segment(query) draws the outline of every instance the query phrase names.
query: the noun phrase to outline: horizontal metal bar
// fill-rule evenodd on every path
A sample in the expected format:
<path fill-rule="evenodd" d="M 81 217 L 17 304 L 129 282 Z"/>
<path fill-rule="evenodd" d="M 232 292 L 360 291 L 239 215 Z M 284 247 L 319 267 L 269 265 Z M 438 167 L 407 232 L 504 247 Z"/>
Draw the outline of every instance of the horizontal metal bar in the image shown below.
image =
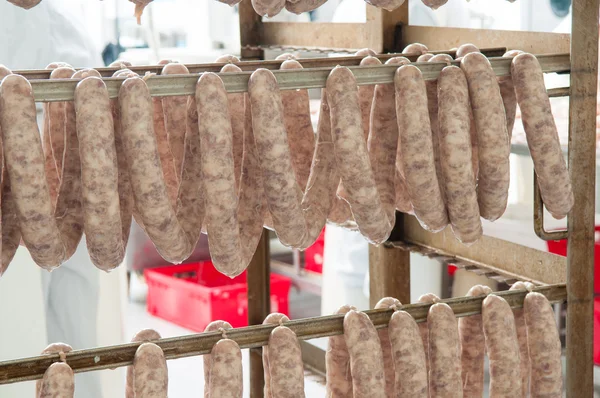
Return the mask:
<path fill-rule="evenodd" d="M 272 71 L 278 80 L 279 88 L 283 90 L 313 88 L 320 88 L 325 86 L 331 67 L 320 67 L 301 70 L 278 70 Z M 193 95 L 199 74 L 186 75 L 154 76 L 148 78 L 147 83 L 152 96 Z M 78 81 L 71 79 L 42 79 L 40 80 L 31 80 L 35 100 L 39 102 L 64 101 L 73 100 L 74 91 Z M 394 73 L 398 67 L 394 65 L 364 67 L 358 66 L 350 66 L 358 85 L 389 83 L 393 82 Z M 570 70 L 569 54 L 558 54 L 556 55 L 542 55 L 538 58 L 544 72 L 565 72 Z M 252 72 L 219 74 L 228 92 L 246 92 L 249 78 Z M 441 70 L 445 67 L 445 63 L 414 63 L 421 71 L 426 80 L 432 80 L 437 78 Z M 489 60 L 497 76 L 506 76 L 510 74 L 510 66 L 511 60 L 507 58 L 493 58 Z M 106 82 L 110 98 L 116 98 L 120 87 L 124 78 L 111 78 L 102 79 Z M 458 61 L 452 63 L 458 66 Z"/>
<path fill-rule="evenodd" d="M 83 350 L 77 350 L 66 354 L 66 361 L 75 373 L 106 369 L 111 369 L 132 364 L 137 347 L 142 343 L 138 342 Z M 161 339 L 153 342 L 161 347 L 167 359 L 173 359 L 208 354 L 216 342 L 223 337 L 220 331 Z M 46 370 L 52 363 L 60 361 L 59 354 L 54 354 L 0 362 L 0 384 L 5 384 L 30 380 L 40 379 Z M 294 320 L 283 323 L 292 330 L 302 340 L 343 334 L 343 315 L 334 315 Z M 241 348 L 253 348 L 266 345 L 271 331 L 278 325 L 256 325 L 227 331 L 227 337 L 236 341 Z M 452 308 L 457 318 L 480 313 L 484 295 L 475 297 L 463 297 L 441 300 Z M 532 290 L 543 294 L 553 303 L 566 301 L 567 297 L 565 285 L 540 286 Z M 370 310 L 365 312 L 370 318 L 376 328 L 385 328 L 394 310 Z M 512 308 L 522 307 L 524 298 L 528 292 L 524 290 L 513 290 L 494 293 L 505 298 Z M 417 322 L 425 322 L 430 304 L 419 304 L 404 305 L 400 309 L 412 315 Z"/>
<path fill-rule="evenodd" d="M 351 55 L 350 56 L 307 58 L 301 58 L 297 60 L 304 68 L 331 67 L 336 65 L 351 66 L 358 66 L 364 57 Z M 277 71 L 285 60 L 264 60 L 256 61 L 241 61 L 234 63 L 244 71 L 253 71 L 259 68 L 264 68 Z M 185 64 L 190 73 L 219 72 L 226 63 L 202 63 L 200 64 Z M 21 75 L 29 79 L 49 79 L 52 70 L 44 69 L 39 69 L 35 70 L 17 70 L 12 72 Z M 148 73 L 154 73 L 160 75 L 164 66 L 162 65 L 145 65 L 143 66 L 131 66 L 128 69 L 142 76 Z M 415 62 L 419 55 L 396 53 L 377 54 L 376 57 L 383 62 L 394 57 L 403 56 Z M 480 49 L 482 53 L 489 57 L 501 57 L 504 53 L 506 49 L 502 47 Z M 119 67 L 100 67 L 95 69 L 104 77 L 110 77 L 117 71 L 122 69 Z M 431 54 L 440 54 L 445 53 L 454 57 L 457 51 L 432 51 Z"/>
<path fill-rule="evenodd" d="M 566 258 L 558 255 L 524 246 L 504 240 L 483 235 L 475 244 L 469 246 L 462 244 L 454 237 L 450 228 L 438 233 L 432 233 L 423 229 L 416 218 L 412 216 L 404 217 L 404 241 L 416 246 L 416 251 L 423 250 L 427 255 L 441 257 L 444 261 L 472 265 L 478 268 L 489 270 L 491 273 L 501 275 L 506 279 L 526 280 L 539 284 L 558 284 L 566 282 Z"/>

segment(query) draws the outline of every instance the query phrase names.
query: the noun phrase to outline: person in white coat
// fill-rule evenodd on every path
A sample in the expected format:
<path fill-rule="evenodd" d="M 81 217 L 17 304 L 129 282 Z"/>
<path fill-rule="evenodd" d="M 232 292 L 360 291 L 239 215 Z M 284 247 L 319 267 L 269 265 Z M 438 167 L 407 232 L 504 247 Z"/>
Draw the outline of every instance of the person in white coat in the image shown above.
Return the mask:
<path fill-rule="evenodd" d="M 29 69 L 44 69 L 50 62 L 60 61 L 68 63 L 75 67 L 91 67 L 103 65 L 100 51 L 93 47 L 93 41 L 87 32 L 76 2 L 61 0 L 45 0 L 31 10 L 23 10 L 6 1 L 0 1 L 0 62 L 12 70 Z M 57 269 L 52 272 L 42 271 L 42 296 L 44 304 L 47 342 L 66 342 L 76 349 L 83 349 L 97 346 L 97 323 L 99 288 L 99 271 L 90 261 L 83 238 L 74 255 Z M 19 252 L 3 277 L 0 295 L 9 293 L 12 283 L 22 284 L 16 287 L 25 293 L 36 281 L 29 256 L 22 253 L 25 249 L 20 247 Z M 76 374 L 76 397 L 97 398 L 102 397 L 99 374 L 94 372 Z M 12 324 L 15 330 L 31 327 L 33 320 L 27 318 L 33 314 L 19 314 L 17 319 L 7 319 L 3 313 L 2 324 Z M 19 345 L 24 350 L 32 348 L 25 345 L 35 345 L 38 352 L 44 348 L 45 341 L 21 341 L 17 338 L 10 344 Z M 19 272 L 28 272 L 32 276 L 18 282 Z M 6 298 L 2 297 L 1 302 L 7 303 Z M 0 352 L 1 359 L 8 359 Z M 13 397 L 13 392 L 5 395 Z"/>

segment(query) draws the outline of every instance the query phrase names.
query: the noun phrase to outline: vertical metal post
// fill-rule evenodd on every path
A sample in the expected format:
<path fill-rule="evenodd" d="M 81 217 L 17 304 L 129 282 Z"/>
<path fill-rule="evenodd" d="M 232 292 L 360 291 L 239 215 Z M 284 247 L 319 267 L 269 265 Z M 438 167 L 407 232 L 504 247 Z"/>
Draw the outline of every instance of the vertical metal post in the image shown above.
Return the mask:
<path fill-rule="evenodd" d="M 270 312 L 270 261 L 269 238 L 269 231 L 264 228 L 258 247 L 248 268 L 247 276 L 248 300 L 248 321 L 249 325 L 261 324 L 266 317 Z M 250 349 L 250 398 L 256 398 L 263 397 L 264 379 L 264 374 L 262 362 L 262 348 Z"/>
<path fill-rule="evenodd" d="M 596 153 L 596 113 L 598 58 L 598 36 L 599 0 L 574 0 L 572 10 L 570 108 L 569 127 L 569 167 L 575 199 L 575 204 L 568 218 L 568 256 L 567 281 L 568 303 L 566 342 L 566 390 L 568 398 L 593 397 L 593 316 L 595 187 Z"/>
<path fill-rule="evenodd" d="M 256 46 L 262 43 L 262 17 L 255 12 L 252 6 L 251 0 L 244 0 L 239 3 L 239 21 L 240 33 L 241 55 L 243 59 L 264 59 L 264 52 L 261 50 L 256 50 L 245 48 L 245 46 Z"/>
<path fill-rule="evenodd" d="M 370 306 L 372 309 L 378 301 L 384 297 L 394 297 L 400 300 L 404 304 L 410 303 L 410 252 L 405 250 L 388 246 L 384 244 L 377 247 L 373 245 L 369 245 L 369 260 Z M 397 212 L 396 223 L 393 231 L 390 237 L 390 241 L 397 241 L 402 239 L 403 220 L 404 214 Z"/>

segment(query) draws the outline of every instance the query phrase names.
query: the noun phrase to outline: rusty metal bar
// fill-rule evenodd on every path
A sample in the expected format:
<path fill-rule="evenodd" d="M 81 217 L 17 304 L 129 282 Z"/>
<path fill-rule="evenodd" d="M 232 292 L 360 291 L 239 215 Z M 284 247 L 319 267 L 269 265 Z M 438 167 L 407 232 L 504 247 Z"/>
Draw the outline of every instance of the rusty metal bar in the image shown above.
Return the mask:
<path fill-rule="evenodd" d="M 83 350 L 76 350 L 66 354 L 66 360 L 70 367 L 77 373 L 105 369 L 111 369 L 132 364 L 136 349 L 142 343 L 129 343 Z M 211 332 L 157 340 L 153 342 L 161 347 L 167 359 L 173 359 L 207 354 L 222 336 L 222 332 Z M 5 384 L 42 378 L 45 371 L 52 363 L 60 361 L 59 354 L 53 354 L 0 362 L 0 384 Z M 323 317 L 309 318 L 289 321 L 283 324 L 295 332 L 299 339 L 304 340 L 343 334 L 343 315 L 332 315 Z M 227 331 L 227 337 L 236 341 L 241 348 L 257 348 L 267 344 L 270 333 L 277 325 L 256 325 Z M 441 300 L 452 308 L 457 318 L 480 313 L 484 296 L 463 297 Z M 567 298 L 565 285 L 539 286 L 532 290 L 545 295 L 551 303 L 564 302 Z M 504 298 L 513 309 L 522 307 L 524 298 L 528 292 L 524 290 L 513 290 L 493 293 Z M 385 328 L 394 310 L 370 310 L 365 312 L 370 318 L 376 328 Z M 417 322 L 425 322 L 430 304 L 419 304 L 404 305 L 400 309 L 412 315 Z"/>
<path fill-rule="evenodd" d="M 568 229 L 553 231 L 546 231 L 544 227 L 544 206 L 539 187 L 537 183 L 537 176 L 534 170 L 533 190 L 534 192 L 533 218 L 534 226 L 534 231 L 539 238 L 546 241 L 559 240 L 566 239 L 568 236 Z"/>
<path fill-rule="evenodd" d="M 445 262 L 461 265 L 468 265 L 487 270 L 493 275 L 498 275 L 505 279 L 527 280 L 539 284 L 550 284 L 565 283 L 567 270 L 566 258 L 561 256 L 527 247 L 514 243 L 485 235 L 472 245 L 468 246 L 461 243 L 454 237 L 451 230 L 447 228 L 443 231 L 438 233 L 432 233 L 422 228 L 416 218 L 412 216 L 406 216 L 404 220 L 404 236 L 402 242 L 393 242 L 392 244 L 401 247 L 406 247 L 413 251 L 420 252 L 435 257 L 441 257 Z"/>
<path fill-rule="evenodd" d="M 569 300 L 566 330 L 566 392 L 568 398 L 590 397 L 594 395 L 593 374 L 594 293 L 594 244 L 596 147 L 596 116 L 598 73 L 599 15 L 600 0 L 574 0 L 572 8 L 571 60 L 569 126 L 569 170 L 573 188 L 575 203 L 568 217 L 567 286 Z"/>

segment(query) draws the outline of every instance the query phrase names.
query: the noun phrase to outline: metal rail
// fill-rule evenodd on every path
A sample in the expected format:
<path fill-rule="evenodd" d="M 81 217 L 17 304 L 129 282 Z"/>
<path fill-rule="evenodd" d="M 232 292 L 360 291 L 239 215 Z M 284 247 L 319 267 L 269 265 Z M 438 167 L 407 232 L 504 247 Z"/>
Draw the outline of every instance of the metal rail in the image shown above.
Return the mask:
<path fill-rule="evenodd" d="M 297 89 L 320 88 L 325 87 L 327 78 L 333 66 L 343 65 L 342 59 L 334 58 L 328 58 L 328 67 L 311 67 L 301 70 L 274 70 L 280 89 L 285 90 Z M 147 83 L 151 96 L 194 95 L 199 74 L 193 73 L 189 75 L 152 76 L 147 79 Z M 30 81 L 33 88 L 34 97 L 37 102 L 67 101 L 73 100 L 74 90 L 79 80 L 69 79 L 35 79 Z M 383 65 L 379 66 L 349 66 L 355 76 L 358 85 L 392 83 L 398 65 Z M 570 72 L 570 58 L 568 54 L 538 55 L 544 73 L 556 73 Z M 248 81 L 252 72 L 248 71 L 236 73 L 218 73 L 229 93 L 247 92 Z M 426 80 L 435 80 L 447 63 L 428 63 L 414 63 L 421 71 Z M 490 61 L 497 76 L 506 76 L 510 75 L 511 58 L 491 58 Z M 109 77 L 103 79 L 106 83 L 110 98 L 116 98 L 120 87 L 125 78 L 115 78 Z M 279 65 L 282 61 L 266 61 L 258 64 L 261 68 L 270 62 L 274 62 Z M 350 57 L 352 62 L 356 62 L 357 57 Z M 225 64 L 212 64 L 220 67 Z M 459 65 L 455 60 L 452 64 Z"/>
<path fill-rule="evenodd" d="M 141 343 L 139 342 L 82 350 L 77 350 L 66 354 L 66 361 L 75 373 L 106 369 L 111 369 L 132 364 L 136 350 Z M 223 337 L 221 332 L 213 332 L 161 339 L 153 342 L 161 347 L 167 359 L 173 359 L 208 354 L 216 342 Z M 10 361 L 0 362 L 0 384 L 4 384 L 39 379 L 50 365 L 61 360 L 59 353 Z M 304 340 L 343 334 L 343 314 L 319 317 L 294 320 L 283 324 L 295 332 L 299 339 Z M 227 337 L 236 341 L 241 348 L 254 348 L 266 345 L 271 331 L 278 325 L 257 325 L 226 331 Z M 480 313 L 484 296 L 445 299 L 440 301 L 449 305 L 457 317 L 463 317 Z M 545 295 L 551 303 L 564 302 L 567 297 L 565 284 L 537 287 L 532 290 Z M 514 290 L 493 293 L 504 298 L 513 309 L 522 307 L 524 298 L 528 292 L 524 290 Z M 405 304 L 400 309 L 412 315 L 416 322 L 424 322 L 431 304 Z M 386 327 L 394 310 L 370 310 L 366 312 L 377 329 Z"/>

